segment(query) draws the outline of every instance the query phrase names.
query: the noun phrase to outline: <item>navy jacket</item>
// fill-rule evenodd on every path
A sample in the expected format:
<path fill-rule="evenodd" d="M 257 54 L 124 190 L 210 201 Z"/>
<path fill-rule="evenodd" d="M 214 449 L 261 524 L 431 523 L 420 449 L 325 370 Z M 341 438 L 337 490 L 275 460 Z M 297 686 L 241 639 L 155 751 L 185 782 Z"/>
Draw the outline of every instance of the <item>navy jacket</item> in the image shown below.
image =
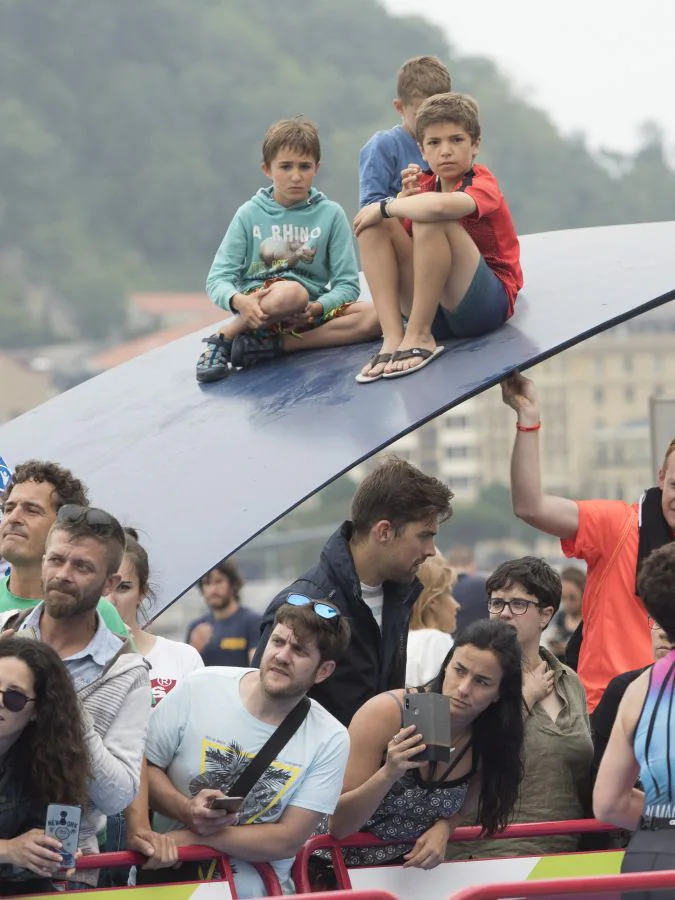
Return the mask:
<path fill-rule="evenodd" d="M 30 796 L 30 787 L 27 781 L 25 762 L 18 758 L 13 747 L 4 759 L 0 773 L 0 840 L 10 840 L 34 828 L 44 828 L 46 817 L 46 805 L 40 803 Z M 16 867 L 8 863 L 0 864 L 0 895 L 4 894 L 1 886 L 10 882 L 24 881 L 31 887 L 29 893 L 54 890 L 51 879 L 42 878 L 29 870 Z"/>
<path fill-rule="evenodd" d="M 290 593 L 299 593 L 314 599 L 328 599 L 348 618 L 351 629 L 351 643 L 329 679 L 310 690 L 309 694 L 347 727 L 358 708 L 372 697 L 384 691 L 404 687 L 408 625 L 412 605 L 422 591 L 422 586 L 418 579 L 406 585 L 387 581 L 383 585 L 384 601 L 381 633 L 369 607 L 362 599 L 360 584 L 348 543 L 352 530 L 351 522 L 346 522 L 329 538 L 322 551 L 318 564 L 280 592 L 269 605 L 263 617 L 262 634 L 253 663 L 258 666 L 271 632 L 275 611 Z"/>

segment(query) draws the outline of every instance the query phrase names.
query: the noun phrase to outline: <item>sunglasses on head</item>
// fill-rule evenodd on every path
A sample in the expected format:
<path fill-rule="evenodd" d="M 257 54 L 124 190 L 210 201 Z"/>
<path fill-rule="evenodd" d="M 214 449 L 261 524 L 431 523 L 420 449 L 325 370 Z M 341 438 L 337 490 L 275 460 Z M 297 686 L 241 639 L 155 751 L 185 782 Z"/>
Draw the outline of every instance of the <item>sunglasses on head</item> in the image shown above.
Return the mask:
<path fill-rule="evenodd" d="M 299 594 L 292 594 L 287 597 L 285 602 L 293 606 L 311 606 L 314 612 L 322 619 L 333 622 L 337 625 L 337 620 L 341 617 L 341 612 L 334 606 L 324 601 L 314 600 L 303 595 Z"/>
<path fill-rule="evenodd" d="M 18 713 L 22 711 L 29 702 L 34 702 L 36 698 L 29 697 L 20 691 L 12 689 L 0 690 L 0 695 L 2 698 L 2 706 L 12 713 Z"/>
<path fill-rule="evenodd" d="M 79 524 L 83 522 L 94 531 L 104 531 L 109 533 L 114 531 L 123 532 L 119 523 L 113 516 L 100 508 L 90 507 L 85 507 L 75 504 L 66 504 L 57 511 L 57 522 L 64 524 Z"/>

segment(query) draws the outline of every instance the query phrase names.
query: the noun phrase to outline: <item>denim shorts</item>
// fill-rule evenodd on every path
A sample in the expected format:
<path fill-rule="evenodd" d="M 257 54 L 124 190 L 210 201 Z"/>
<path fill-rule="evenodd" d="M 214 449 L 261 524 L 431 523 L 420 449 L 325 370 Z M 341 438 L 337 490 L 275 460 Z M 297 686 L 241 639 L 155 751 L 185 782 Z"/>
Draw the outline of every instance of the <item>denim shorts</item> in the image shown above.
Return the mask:
<path fill-rule="evenodd" d="M 494 331 L 506 321 L 509 311 L 509 301 L 503 284 L 481 256 L 476 272 L 466 293 L 455 310 L 451 311 L 439 305 L 432 324 L 432 335 L 437 340 L 452 338 L 462 338 L 478 336 Z"/>

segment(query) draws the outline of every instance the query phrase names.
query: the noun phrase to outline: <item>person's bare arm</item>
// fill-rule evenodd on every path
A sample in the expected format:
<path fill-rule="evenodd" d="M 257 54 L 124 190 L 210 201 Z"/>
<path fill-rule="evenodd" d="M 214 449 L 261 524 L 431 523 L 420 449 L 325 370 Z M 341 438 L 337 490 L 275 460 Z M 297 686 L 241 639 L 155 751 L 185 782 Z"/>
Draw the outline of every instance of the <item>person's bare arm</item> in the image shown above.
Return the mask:
<path fill-rule="evenodd" d="M 412 756 L 424 747 L 419 734 L 413 734 L 415 728 L 400 729 L 400 709 L 390 696 L 380 695 L 369 701 L 356 713 L 349 726 L 350 750 L 343 786 L 343 791 L 334 814 L 330 820 L 330 833 L 339 840 L 359 830 L 376 810 L 389 790 L 409 768 L 418 768 L 420 764 L 411 761 Z M 382 766 L 381 761 L 386 754 L 386 762 Z M 392 740 L 396 734 L 398 742 Z"/>
<path fill-rule="evenodd" d="M 579 526 L 579 509 L 574 501 L 566 498 L 545 494 L 542 489 L 539 430 L 523 431 L 517 430 L 511 462 L 511 488 L 513 509 L 516 516 L 539 530 L 563 539 L 574 539 Z M 519 373 L 515 373 L 501 383 L 504 403 L 516 411 L 519 424 L 529 429 L 540 422 L 539 398 L 533 382 Z"/>
<path fill-rule="evenodd" d="M 175 831 L 172 835 L 178 846 L 200 845 L 209 847 L 220 852 L 251 863 L 266 862 L 294 857 L 319 824 L 323 814 L 311 810 L 290 805 L 286 809 L 279 820 L 275 823 L 255 824 L 223 828 L 216 832 L 208 835 L 200 835 L 188 830 Z"/>
<path fill-rule="evenodd" d="M 237 820 L 237 815 L 221 810 L 210 809 L 208 804 L 211 799 L 225 796 L 222 791 L 207 789 L 202 790 L 193 797 L 187 797 L 175 788 L 165 771 L 149 762 L 148 768 L 149 803 L 153 810 L 171 819 L 181 822 L 194 832 L 203 835 L 214 833 Z"/>
<path fill-rule="evenodd" d="M 636 829 L 644 807 L 644 793 L 634 787 L 639 774 L 639 765 L 635 757 L 633 746 L 634 733 L 644 702 L 649 682 L 649 672 L 645 672 L 629 686 L 621 702 L 606 750 L 601 761 L 593 793 L 593 813 L 599 819 L 632 831 Z"/>

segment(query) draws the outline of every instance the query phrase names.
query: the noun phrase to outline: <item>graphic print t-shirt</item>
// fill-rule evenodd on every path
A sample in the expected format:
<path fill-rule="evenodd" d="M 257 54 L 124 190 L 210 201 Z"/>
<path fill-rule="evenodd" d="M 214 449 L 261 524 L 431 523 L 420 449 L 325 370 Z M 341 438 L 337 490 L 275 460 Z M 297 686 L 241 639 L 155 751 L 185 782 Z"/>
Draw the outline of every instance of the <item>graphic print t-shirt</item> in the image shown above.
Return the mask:
<path fill-rule="evenodd" d="M 241 678 L 253 669 L 211 667 L 191 674 L 177 685 L 154 711 L 150 721 L 146 750 L 149 762 L 165 770 L 174 786 L 187 797 L 207 788 L 219 789 L 225 793 L 276 729 L 250 715 L 243 705 L 239 692 Z M 340 795 L 349 749 L 347 729 L 312 699 L 310 712 L 302 725 L 248 794 L 240 812 L 239 826 L 276 822 L 289 804 L 324 814 L 332 814 Z M 163 832 L 184 827 L 181 823 L 155 814 L 154 829 Z M 287 880 L 293 860 L 289 859 L 272 863 L 281 881 Z"/>
<path fill-rule="evenodd" d="M 204 665 L 202 658 L 194 647 L 175 641 L 169 640 L 161 636 L 157 636 L 156 642 L 152 648 L 145 656 L 151 667 L 150 676 L 153 707 L 166 697 L 179 681 L 192 672 L 202 669 Z"/>

